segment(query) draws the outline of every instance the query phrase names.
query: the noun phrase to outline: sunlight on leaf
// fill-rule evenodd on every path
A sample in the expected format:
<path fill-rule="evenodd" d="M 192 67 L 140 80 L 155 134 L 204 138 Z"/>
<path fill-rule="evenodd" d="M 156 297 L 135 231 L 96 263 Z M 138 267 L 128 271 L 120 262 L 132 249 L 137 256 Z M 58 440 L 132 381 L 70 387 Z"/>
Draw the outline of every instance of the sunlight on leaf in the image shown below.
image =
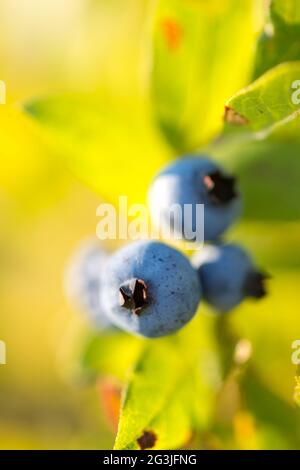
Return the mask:
<path fill-rule="evenodd" d="M 254 39 L 254 21 L 253 9 L 256 3 L 249 0 L 227 0 L 223 2 L 215 1 L 206 2 L 202 1 L 159 0 L 155 11 L 152 32 L 150 83 L 154 114 L 160 127 L 167 139 L 177 151 L 186 151 L 197 147 L 219 132 L 222 127 L 222 108 L 225 100 L 247 82 L 253 52 L 251 44 Z"/>
<path fill-rule="evenodd" d="M 55 96 L 31 102 L 25 106 L 26 111 L 40 123 L 49 140 L 54 147 L 66 161 L 69 167 L 80 179 L 104 198 L 111 202 L 116 203 L 120 195 L 127 195 L 133 203 L 144 202 L 149 183 L 160 167 L 167 161 L 169 152 L 152 128 L 151 123 L 143 106 L 135 102 L 125 101 L 120 98 L 112 99 L 108 96 L 82 95 L 69 95 Z"/>
<path fill-rule="evenodd" d="M 209 334 L 213 323 L 211 318 L 198 317 L 192 321 L 190 325 L 179 334 L 171 337 L 147 343 L 146 347 L 140 358 L 130 379 L 124 396 L 115 448 L 120 449 L 128 449 L 141 448 L 139 440 L 146 433 L 151 433 L 155 436 L 151 448 L 163 449 L 168 448 L 177 448 L 185 444 L 191 436 L 192 430 L 201 429 L 207 426 L 211 416 L 214 399 L 213 391 L 216 387 L 218 382 L 218 373 L 213 351 L 213 341 Z"/>
<path fill-rule="evenodd" d="M 75 366 L 76 375 L 80 378 L 88 377 L 96 377 L 106 375 L 110 375 L 115 377 L 124 382 L 128 372 L 138 358 L 140 351 L 143 346 L 143 340 L 117 331 L 115 332 L 99 333 L 93 333 L 87 334 L 86 338 L 82 341 L 78 348 L 76 355 L 73 359 Z"/>
<path fill-rule="evenodd" d="M 22 210 L 31 212 L 36 210 L 56 198 L 60 193 L 62 185 L 65 185 L 68 180 L 62 164 L 50 150 L 42 138 L 34 123 L 15 106 L 8 105 L 0 106 L 0 125 L 1 147 L 2 159 L 1 163 L 0 184 L 3 192 L 11 198 Z"/>

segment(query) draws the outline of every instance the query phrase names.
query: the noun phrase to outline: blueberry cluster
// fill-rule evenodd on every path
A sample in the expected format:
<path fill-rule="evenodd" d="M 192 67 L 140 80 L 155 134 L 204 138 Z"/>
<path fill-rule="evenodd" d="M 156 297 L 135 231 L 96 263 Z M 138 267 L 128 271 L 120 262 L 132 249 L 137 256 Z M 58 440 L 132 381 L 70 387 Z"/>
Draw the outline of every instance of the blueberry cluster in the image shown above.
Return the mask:
<path fill-rule="evenodd" d="M 109 324 L 134 334 L 152 338 L 168 335 L 178 330 L 190 321 L 197 311 L 202 298 L 220 313 L 228 312 L 237 306 L 247 297 L 259 299 L 266 295 L 265 285 L 266 275 L 258 270 L 245 250 L 238 245 L 222 243 L 220 238 L 240 214 L 242 205 L 235 178 L 214 162 L 204 156 L 187 156 L 166 167 L 154 180 L 149 191 L 149 201 L 152 214 L 164 224 L 172 224 L 172 229 L 184 238 L 185 230 L 184 223 L 190 223 L 195 231 L 194 219 L 197 204 L 204 204 L 204 247 L 198 250 L 191 261 L 183 254 L 173 247 L 154 240 L 138 241 L 127 245 L 111 255 L 106 254 L 99 246 L 92 243 L 84 247 L 76 257 L 69 272 L 67 285 L 70 298 L 77 300 L 93 322 L 102 328 Z M 169 206 L 178 204 L 182 209 L 186 203 L 191 206 L 191 220 L 171 220 L 167 217 Z"/>

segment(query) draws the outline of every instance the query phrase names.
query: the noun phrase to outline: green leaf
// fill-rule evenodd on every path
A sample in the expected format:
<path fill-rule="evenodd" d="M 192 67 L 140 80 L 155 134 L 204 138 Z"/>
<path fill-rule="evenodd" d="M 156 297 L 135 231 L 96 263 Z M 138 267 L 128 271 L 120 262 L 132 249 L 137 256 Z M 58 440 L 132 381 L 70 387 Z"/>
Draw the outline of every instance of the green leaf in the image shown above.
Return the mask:
<path fill-rule="evenodd" d="M 300 188 L 298 183 L 300 176 L 300 164 L 299 159 L 300 145 L 293 144 L 269 142 L 267 143 L 260 142 L 256 144 L 248 144 L 246 149 L 240 151 L 240 158 L 236 165 L 236 174 L 238 174 L 244 201 L 244 217 L 248 219 L 265 221 L 276 220 L 286 221 L 299 220 L 300 216 L 300 209 L 298 201 L 300 200 Z"/>
<path fill-rule="evenodd" d="M 213 428 L 214 435 L 221 440 L 222 448 L 244 450 L 259 450 L 263 449 L 274 450 L 286 450 L 299 449 L 300 411 L 295 407 L 269 389 L 268 385 L 262 381 L 256 370 L 249 364 L 244 373 L 237 371 L 229 376 L 221 389 L 216 417 L 216 422 Z"/>
<path fill-rule="evenodd" d="M 143 344 L 143 340 L 131 336 L 124 333 L 115 331 L 103 333 L 88 332 L 75 341 L 72 346 L 73 349 L 69 359 L 72 364 L 71 375 L 77 380 L 81 382 L 99 377 L 105 375 L 113 376 L 123 382 L 127 379 L 127 375 L 139 356 Z"/>
<path fill-rule="evenodd" d="M 232 441 L 227 443 L 231 448 L 250 449 L 274 449 L 278 448 L 293 449 L 300 441 L 300 412 L 296 410 L 291 401 L 289 385 L 289 372 L 286 366 L 286 356 L 282 362 L 284 366 L 283 370 L 279 369 L 278 356 L 274 361 L 277 367 L 269 375 L 277 373 L 277 380 L 284 383 L 288 391 L 288 399 L 284 398 L 273 389 L 270 379 L 266 379 L 266 370 L 273 366 L 264 358 L 265 369 L 261 371 L 256 359 L 261 356 L 261 351 L 257 354 L 258 345 L 257 338 L 263 337 L 264 328 L 257 323 L 257 316 L 253 321 L 251 317 L 240 311 L 236 317 L 251 325 L 257 337 L 249 334 L 249 329 L 245 331 L 237 331 L 234 327 L 234 315 L 221 317 L 216 325 L 220 349 L 221 359 L 225 352 L 226 363 L 231 367 L 225 369 L 225 379 L 218 398 L 215 427 L 215 432 L 223 434 L 223 444 L 225 436 Z M 284 356 L 284 348 L 277 352 L 278 336 L 268 327 L 270 341 L 268 345 L 264 344 L 264 350 L 270 350 L 270 354 Z M 269 348 L 273 337 L 277 339 L 273 343 L 276 348 Z M 262 306 L 262 311 L 266 312 L 266 306 Z M 267 317 L 266 326 L 271 321 Z M 270 309 L 274 318 L 274 309 Z M 282 330 L 282 322 L 279 326 Z"/>
<path fill-rule="evenodd" d="M 244 302 L 236 309 L 235 314 L 231 315 L 229 319 L 232 331 L 241 338 L 247 338 L 252 344 L 253 353 L 251 362 L 265 386 L 288 403 L 292 404 L 294 385 L 295 367 L 292 361 L 292 351 L 291 346 L 295 339 L 295 333 L 299 328 L 299 311 L 297 305 L 298 294 L 300 278 L 298 270 L 286 271 L 272 268 L 262 263 L 262 259 L 256 252 L 256 247 L 260 242 L 259 236 L 246 246 L 253 255 L 258 266 L 270 273 L 272 277 L 267 285 L 268 295 L 258 303 L 249 299 Z M 283 321 L 282 312 L 288 312 L 288 321 Z M 269 229 L 269 242 L 272 246 L 272 227 Z"/>
<path fill-rule="evenodd" d="M 66 161 L 70 169 L 89 186 L 107 200 L 116 203 L 119 195 L 126 195 L 134 202 L 144 202 L 150 180 L 160 168 L 168 159 L 169 152 L 153 129 L 144 106 L 133 101 L 127 101 L 120 97 L 114 97 L 84 94 L 71 94 L 51 97 L 34 101 L 25 105 L 25 110 L 40 123 L 48 139 L 57 151 Z"/>
<path fill-rule="evenodd" d="M 204 319 L 198 317 L 186 328 L 179 334 L 163 339 L 148 342 L 136 366 L 124 395 L 117 437 L 115 445 L 115 449 L 134 449 L 142 448 L 143 439 L 147 436 L 151 438 L 146 447 L 160 449 L 177 448 L 187 443 L 194 429 L 204 429 L 210 421 L 214 399 L 214 392 L 218 377 L 216 363 L 210 358 L 214 357 L 211 336 L 211 319 Z"/>
<path fill-rule="evenodd" d="M 191 386 L 188 380 L 180 387 L 178 387 L 178 395 L 168 403 L 166 405 L 162 413 L 155 417 L 150 425 L 150 429 L 153 427 L 158 438 L 155 444 L 155 448 L 166 449 L 175 449 L 187 444 L 191 437 L 192 433 L 192 422 L 191 415 L 183 404 L 191 401 Z"/>
<path fill-rule="evenodd" d="M 122 409 L 118 434 L 115 447 L 117 449 L 123 449 L 132 448 L 136 445 L 136 440 L 142 436 L 145 431 L 156 433 L 151 427 L 154 421 L 163 411 L 164 407 L 168 405 L 172 399 L 172 395 L 180 384 L 183 374 L 183 360 L 179 361 L 176 352 L 176 346 L 169 342 L 159 340 L 152 345 L 149 344 L 145 351 L 139 360 L 130 383 L 126 392 Z"/>
<path fill-rule="evenodd" d="M 298 0 L 272 0 L 271 7 L 271 14 L 276 21 L 275 17 L 281 17 L 279 18 L 288 24 L 300 24 L 300 5 Z"/>
<path fill-rule="evenodd" d="M 270 7 L 270 21 L 266 26 L 258 41 L 254 71 L 254 78 L 258 77 L 269 69 L 283 62 L 294 60 L 300 60 L 300 4 L 298 0 L 272 0 Z"/>
<path fill-rule="evenodd" d="M 297 375 L 295 378 L 296 382 L 295 389 L 295 397 L 294 395 L 295 401 L 298 405 L 300 408 L 300 375 Z"/>
<path fill-rule="evenodd" d="M 34 214 L 39 211 L 45 211 L 45 207 L 61 196 L 62 191 L 64 186 L 70 183 L 70 177 L 59 159 L 51 152 L 38 131 L 37 127 L 29 118 L 15 106 L 8 104 L 4 106 L 0 104 L 0 125 L 1 147 L 4 157 L 1 166 L 0 182 L 1 192 L 10 198 L 17 207 L 21 210 L 22 214 L 29 213 Z"/>
<path fill-rule="evenodd" d="M 234 230 L 234 239 L 243 241 L 243 245 L 247 247 L 251 250 L 255 249 L 255 255 L 260 261 L 260 266 L 266 266 L 271 273 L 274 270 L 291 270 L 300 269 L 300 255 L 298 247 L 300 236 L 300 224 L 299 219 L 292 222 L 272 221 L 265 222 L 265 220 L 257 221 L 245 221 L 237 225 Z M 270 233 L 272 233 L 272 240 L 270 240 Z"/>
<path fill-rule="evenodd" d="M 187 151 L 195 148 L 218 133 L 222 127 L 222 108 L 226 99 L 243 86 L 247 82 L 250 71 L 252 56 L 252 45 L 254 40 L 253 9 L 256 3 L 251 0 L 227 0 L 222 2 L 218 0 L 204 1 L 160 0 L 156 2 L 152 31 L 151 66 L 151 87 L 152 101 L 157 122 L 168 140 L 177 151 Z"/>
<path fill-rule="evenodd" d="M 283 400 L 270 390 L 260 379 L 255 373 L 251 372 L 245 378 L 242 383 L 242 389 L 244 396 L 244 404 L 251 412 L 254 418 L 256 425 L 260 431 L 268 429 L 281 441 L 281 448 L 288 449 L 299 449 L 300 435 L 300 411 Z M 272 440 L 270 440 L 270 433 L 265 432 L 263 436 L 263 432 L 260 437 L 269 441 L 267 445 L 265 441 L 261 447 L 276 450 L 277 442 L 272 445 Z"/>
<path fill-rule="evenodd" d="M 293 98 L 295 91 L 295 83 L 299 80 L 300 74 L 300 62 L 292 62 L 280 65 L 269 71 L 249 86 L 243 89 L 229 100 L 226 105 L 225 121 L 231 125 L 238 125 L 246 130 L 258 133 L 261 138 L 271 133 L 275 126 L 278 126 L 294 119 L 298 116 L 300 111 L 299 104 L 294 104 Z"/>

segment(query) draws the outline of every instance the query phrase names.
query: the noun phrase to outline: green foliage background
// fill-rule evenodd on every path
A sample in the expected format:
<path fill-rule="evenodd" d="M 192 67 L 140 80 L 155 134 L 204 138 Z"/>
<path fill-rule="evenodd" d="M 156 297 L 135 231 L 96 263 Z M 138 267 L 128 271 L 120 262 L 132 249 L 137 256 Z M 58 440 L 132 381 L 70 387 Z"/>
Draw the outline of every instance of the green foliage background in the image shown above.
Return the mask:
<path fill-rule="evenodd" d="M 109 430 L 99 392 L 103 377 L 109 377 L 123 388 L 122 407 L 115 446 L 119 449 L 139 448 L 137 440 L 147 429 L 156 433 L 156 448 L 220 448 L 255 449 L 300 448 L 300 415 L 294 399 L 296 369 L 291 360 L 291 343 L 299 337 L 300 225 L 299 107 L 292 102 L 292 82 L 300 78 L 300 1 L 274 0 L 269 4 L 261 0 L 156 0 L 86 0 L 49 2 L 6 0 L 1 3 L 0 63 L 8 91 L 7 104 L 0 107 L 0 131 L 2 140 L 1 203 L 1 299 L 0 338 L 7 343 L 8 364 L 0 367 L 0 448 L 111 448 L 115 437 Z M 67 306 L 62 289 L 62 275 L 66 261 L 79 240 L 96 230 L 95 210 L 101 199 L 117 203 L 118 195 L 128 195 L 130 202 L 144 202 L 149 182 L 159 168 L 182 151 L 206 150 L 238 174 L 245 201 L 244 218 L 228 235 L 228 240 L 239 240 L 272 275 L 269 297 L 260 303 L 246 302 L 226 318 L 220 318 L 202 305 L 196 318 L 177 335 L 162 340 L 144 341 L 120 333 L 97 335 Z"/>

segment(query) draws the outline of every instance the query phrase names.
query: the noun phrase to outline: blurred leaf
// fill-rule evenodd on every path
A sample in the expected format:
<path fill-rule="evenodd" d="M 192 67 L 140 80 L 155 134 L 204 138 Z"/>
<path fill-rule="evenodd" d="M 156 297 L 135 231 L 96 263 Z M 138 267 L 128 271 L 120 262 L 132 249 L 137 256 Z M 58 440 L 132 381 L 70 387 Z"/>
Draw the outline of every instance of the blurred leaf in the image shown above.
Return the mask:
<path fill-rule="evenodd" d="M 292 62 L 280 65 L 267 72 L 261 77 L 249 86 L 242 90 L 234 96 L 227 102 L 226 107 L 225 119 L 228 124 L 241 126 L 245 129 L 255 132 L 260 132 L 262 136 L 270 132 L 274 127 L 296 118 L 299 114 L 299 105 L 293 103 L 292 96 L 294 92 L 293 85 L 300 78 L 300 62 Z"/>
<path fill-rule="evenodd" d="M 299 184 L 300 176 L 300 143 L 294 142 L 280 142 L 269 139 L 265 141 L 250 141 L 237 139 L 221 142 L 208 148 L 209 153 L 223 161 L 228 168 L 235 173 L 238 178 L 240 188 L 244 203 L 243 217 L 247 219 L 266 221 L 279 220 L 283 221 L 300 220 L 300 208 L 298 202 L 300 198 L 300 188 Z"/>
<path fill-rule="evenodd" d="M 271 5 L 271 13 L 274 17 L 276 15 L 286 23 L 291 24 L 300 24 L 300 5 L 298 0 L 272 0 Z"/>
<path fill-rule="evenodd" d="M 115 447 L 117 449 L 154 448 L 158 449 L 177 448 L 185 444 L 195 429 L 203 429 L 207 426 L 211 416 L 214 399 L 215 377 L 209 377 L 208 370 L 213 376 L 215 365 L 210 359 L 211 350 L 206 348 L 212 347 L 212 340 L 208 338 L 211 320 L 205 320 L 197 318 L 181 333 L 172 337 L 153 341 L 148 343 L 138 362 L 125 392 Z"/>
<path fill-rule="evenodd" d="M 143 106 L 132 102 L 126 102 L 120 97 L 109 98 L 109 96 L 79 95 L 74 94 L 52 97 L 34 101 L 26 105 L 25 109 L 30 114 L 42 125 L 49 139 L 55 147 L 66 160 L 72 171 L 82 180 L 107 200 L 116 203 L 119 195 L 127 195 L 134 202 L 144 202 L 148 185 L 153 176 L 167 160 L 168 152 L 153 130 L 147 117 L 147 113 Z"/>
<path fill-rule="evenodd" d="M 257 46 L 256 57 L 254 72 L 254 78 L 258 77 L 269 69 L 280 63 L 293 60 L 300 60 L 300 4 L 298 0 L 272 0 L 270 7 L 270 21 L 261 35 Z"/>
<path fill-rule="evenodd" d="M 106 416 L 108 423 L 113 430 L 114 434 L 117 432 L 118 424 L 121 402 L 121 398 L 122 388 L 120 383 L 113 377 L 107 376 L 99 378 L 98 383 L 99 392 L 103 410 Z"/>
<path fill-rule="evenodd" d="M 300 408 L 300 367 L 298 367 L 297 375 L 296 375 L 295 379 L 296 383 L 295 388 L 295 392 L 294 397 L 295 401 L 298 405 Z"/>
<path fill-rule="evenodd" d="M 270 222 L 260 221 L 244 221 L 236 226 L 232 234 L 232 238 L 243 241 L 243 245 L 252 252 L 255 252 L 255 256 L 259 262 L 261 266 L 266 266 L 270 272 L 281 269 L 288 270 L 295 270 L 300 269 L 300 254 L 298 248 L 300 236 L 300 224 L 299 220 L 292 222 L 286 222 L 278 221 Z"/>
<path fill-rule="evenodd" d="M 102 333 L 89 333 L 78 349 L 74 359 L 76 375 L 80 378 L 87 378 L 105 375 L 110 375 L 115 377 L 124 382 L 128 372 L 135 362 L 143 345 L 143 341 L 139 339 L 120 332 Z"/>
<path fill-rule="evenodd" d="M 298 220 L 300 217 L 300 208 L 298 202 L 300 198 L 300 187 L 298 183 L 300 176 L 300 163 L 299 159 L 300 145 L 273 143 L 259 143 L 247 145 L 236 166 L 236 172 L 239 176 L 240 182 L 245 203 L 245 209 L 244 216 L 248 219 L 261 220 L 265 222 L 269 220 L 280 220 L 284 221 L 293 220 Z"/>
<path fill-rule="evenodd" d="M 265 380 L 265 371 L 258 369 L 263 375 L 263 381 L 257 371 L 257 344 L 252 335 L 245 336 L 243 331 L 240 341 L 236 331 L 232 326 L 232 320 L 230 316 L 221 317 L 218 323 L 217 321 L 221 357 L 225 350 L 225 357 L 233 351 L 231 355 L 231 368 L 227 369 L 227 373 L 219 395 L 214 431 L 222 437 L 222 441 L 230 448 L 247 449 L 294 449 L 299 447 L 300 437 L 300 412 L 293 406 L 291 401 L 287 401 L 270 387 L 270 380 Z M 280 380 L 286 380 L 288 374 L 280 374 Z M 257 322 L 253 321 L 253 328 L 259 329 Z M 251 324 L 249 316 L 246 321 Z M 241 310 L 237 316 L 241 317 Z M 277 367 L 278 374 L 280 369 Z"/>
<path fill-rule="evenodd" d="M 248 367 L 245 374 L 235 376 L 235 383 L 231 382 L 231 388 L 227 389 L 223 387 L 221 392 L 228 395 L 227 407 L 224 402 L 222 408 L 218 409 L 216 414 L 217 420 L 213 429 L 215 436 L 218 436 L 221 441 L 222 448 L 228 449 L 249 450 L 288 450 L 299 449 L 300 410 L 285 401 L 275 393 L 269 389 L 268 385 L 263 382 L 253 367 Z"/>
<path fill-rule="evenodd" d="M 66 174 L 61 163 L 49 149 L 37 129 L 34 123 L 16 107 L 8 105 L 0 105 L 0 128 L 2 160 L 0 178 L 0 185 L 3 192 L 17 204 L 24 211 L 31 212 L 41 208 L 45 209 L 46 204 L 56 198 L 61 192 L 63 187 L 68 181 Z"/>
<path fill-rule="evenodd" d="M 193 149 L 209 139 L 222 129 L 222 110 L 225 100 L 239 89 L 247 82 L 252 56 L 252 45 L 254 38 L 253 11 L 256 1 L 248 0 L 226 0 L 221 2 L 217 0 L 205 1 L 159 0 L 156 4 L 152 29 L 151 90 L 155 116 L 162 131 L 177 151 L 185 151 Z"/>
<path fill-rule="evenodd" d="M 267 285 L 268 294 L 262 301 L 247 300 L 242 304 L 230 315 L 229 320 L 232 331 L 241 338 L 246 338 L 251 342 L 253 351 L 251 362 L 264 385 L 286 402 L 291 405 L 293 401 L 295 367 L 292 362 L 291 356 L 292 352 L 291 346 L 297 337 L 297 332 L 299 328 L 298 292 L 299 288 L 299 271 L 283 271 L 272 269 L 271 273 L 268 265 L 261 265 L 261 260 L 257 257 L 254 243 L 252 252 L 257 264 L 271 274 L 272 278 Z M 272 229 L 268 238 L 272 240 Z M 257 239 L 256 244 L 260 242 Z"/>
<path fill-rule="evenodd" d="M 263 448 L 274 450 L 278 449 L 278 439 L 280 436 L 281 445 L 280 449 L 300 449 L 300 410 L 290 405 L 268 389 L 255 373 L 251 372 L 246 376 L 242 383 L 242 388 L 244 396 L 244 404 L 250 410 L 259 430 L 265 430 L 264 437 L 268 439 L 268 444 L 262 443 Z M 278 437 L 273 445 L 266 431 L 267 427 L 274 434 Z"/>

